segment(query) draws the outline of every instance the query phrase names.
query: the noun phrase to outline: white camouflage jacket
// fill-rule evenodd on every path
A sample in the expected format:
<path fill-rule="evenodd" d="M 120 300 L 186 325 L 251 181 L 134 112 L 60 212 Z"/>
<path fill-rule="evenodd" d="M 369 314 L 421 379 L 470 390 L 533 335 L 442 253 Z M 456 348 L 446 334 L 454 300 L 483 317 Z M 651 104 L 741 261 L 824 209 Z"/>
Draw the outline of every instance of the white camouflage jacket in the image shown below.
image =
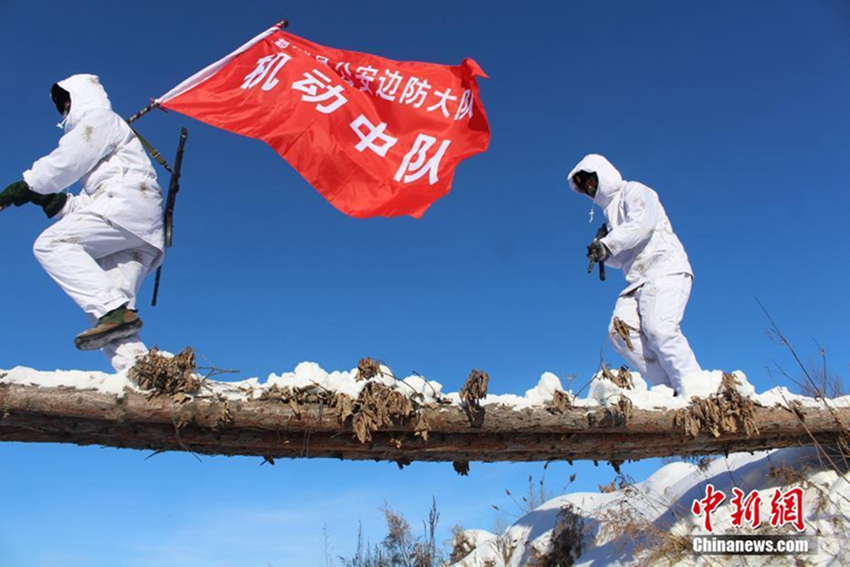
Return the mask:
<path fill-rule="evenodd" d="M 57 83 L 70 94 L 71 102 L 70 112 L 62 124 L 65 132 L 54 151 L 34 163 L 31 168 L 23 173 L 23 178 L 34 192 L 45 194 L 60 192 L 79 180 L 82 189 L 79 195 L 71 196 L 57 218 L 82 210 L 94 212 L 137 236 L 160 251 L 164 250 L 163 198 L 153 167 L 137 137 L 123 119 L 113 111 L 107 94 L 95 75 L 79 74 Z"/>
<path fill-rule="evenodd" d="M 686 253 L 674 231 L 655 191 L 639 182 L 625 181 L 617 169 L 602 155 L 590 154 L 583 158 L 568 175 L 569 186 L 574 192 L 582 194 L 572 181 L 573 175 L 579 171 L 596 172 L 599 182 L 598 189 L 593 201 L 602 208 L 608 222 L 609 234 L 601 240 L 612 254 L 605 262 L 612 267 L 622 269 L 629 285 L 620 294 L 629 293 L 655 277 L 676 274 L 694 275 Z"/>

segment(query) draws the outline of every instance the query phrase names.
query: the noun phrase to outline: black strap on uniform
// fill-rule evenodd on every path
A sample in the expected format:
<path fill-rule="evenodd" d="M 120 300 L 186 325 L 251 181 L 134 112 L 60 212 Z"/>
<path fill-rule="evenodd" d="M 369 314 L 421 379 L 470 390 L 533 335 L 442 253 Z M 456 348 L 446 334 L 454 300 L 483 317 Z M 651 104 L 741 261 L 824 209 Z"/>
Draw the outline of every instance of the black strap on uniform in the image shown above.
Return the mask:
<path fill-rule="evenodd" d="M 188 131 L 184 126 L 181 131 L 176 154 L 173 171 L 169 168 L 171 175 L 164 213 L 165 249 L 172 247 L 173 222 L 173 212 L 177 194 L 180 188 L 180 179 L 185 143 L 188 136 Z M 162 269 L 161 263 L 156 272 L 152 302 L 152 306 L 156 307 L 160 280 Z"/>
<path fill-rule="evenodd" d="M 170 248 L 172 244 L 173 220 L 173 214 L 176 196 L 179 191 L 179 182 L 185 143 L 188 135 L 187 128 L 182 127 L 173 169 L 157 149 L 131 126 L 132 130 L 150 156 L 171 175 L 164 214 L 165 249 Z M 159 107 L 158 102 L 154 101 L 126 120 L 129 125 L 152 110 Z M 161 263 L 156 272 L 152 302 L 152 306 L 156 307 L 162 268 Z"/>

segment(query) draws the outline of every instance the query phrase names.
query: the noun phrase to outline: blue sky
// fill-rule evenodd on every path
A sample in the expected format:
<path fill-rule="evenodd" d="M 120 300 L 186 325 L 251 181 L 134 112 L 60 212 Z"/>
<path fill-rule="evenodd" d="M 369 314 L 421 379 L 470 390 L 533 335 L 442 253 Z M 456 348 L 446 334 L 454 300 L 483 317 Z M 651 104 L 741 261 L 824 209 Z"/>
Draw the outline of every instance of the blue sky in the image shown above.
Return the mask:
<path fill-rule="evenodd" d="M 846 377 L 850 360 L 848 309 L 847 163 L 850 156 L 850 7 L 843 0 L 710 2 L 382 2 L 172 2 L 167 5 L 96 1 L 71 5 L 50 0 L 36 3 L 0 1 L 0 60 L 4 187 L 54 146 L 61 133 L 47 92 L 54 81 L 79 72 L 99 74 L 118 112 L 126 116 L 277 21 L 288 17 L 291 32 L 321 44 L 399 59 L 451 64 L 472 56 L 491 77 L 480 84 L 492 131 L 491 149 L 460 164 L 451 193 L 420 218 L 352 220 L 333 209 L 266 145 L 169 113 L 154 112 L 137 123 L 144 136 L 170 156 L 182 125 L 190 130 L 172 248 L 164 268 L 158 307 L 149 308 L 152 278 L 143 286 L 141 306 L 146 342 L 173 352 L 192 345 L 203 365 L 239 370 L 238 379 L 290 371 L 301 361 L 315 361 L 327 370 L 352 369 L 364 355 L 381 359 L 402 377 L 417 372 L 457 392 L 473 367 L 490 372 L 493 393 L 524 393 L 548 370 L 583 385 L 598 365 L 610 312 L 624 280 L 612 269 L 605 284 L 586 274 L 585 247 L 596 230 L 587 220 L 588 202 L 568 191 L 564 176 L 586 152 L 604 153 L 625 176 L 656 188 L 694 267 L 696 279 L 683 327 L 704 369 L 743 370 L 761 392 L 777 384 L 776 364 L 795 374 L 788 352 L 765 336 L 766 320 L 754 298 L 760 298 L 806 359 L 816 360 L 815 340 L 825 348 L 831 369 Z M 261 466 L 258 459 L 156 455 L 101 448 L 0 444 L 5 511 L 0 520 L 0 566 L 323 565 L 322 528 L 326 525 L 334 555 L 353 553 L 358 521 L 374 541 L 382 536 L 379 508 L 385 503 L 406 514 L 416 528 L 436 497 L 443 526 L 494 528 L 493 505 L 520 514 L 503 490 L 524 493 L 528 476 L 543 474 L 543 464 L 473 464 L 470 477 L 458 477 L 449 464 L 415 464 L 401 471 L 394 464 L 304 460 Z M 39 209 L 6 210 L 0 218 L 4 256 L 0 292 L 5 299 L 0 334 L 0 368 L 108 370 L 103 356 L 75 351 L 72 338 L 87 325 L 82 313 L 39 268 L 30 246 L 46 223 Z M 557 494 L 577 471 L 571 489 L 592 490 L 612 477 L 610 467 L 554 464 L 545 471 L 547 488 Z M 626 464 L 625 471 L 640 480 L 658 463 Z M 620 362 L 609 346 L 603 358 Z"/>

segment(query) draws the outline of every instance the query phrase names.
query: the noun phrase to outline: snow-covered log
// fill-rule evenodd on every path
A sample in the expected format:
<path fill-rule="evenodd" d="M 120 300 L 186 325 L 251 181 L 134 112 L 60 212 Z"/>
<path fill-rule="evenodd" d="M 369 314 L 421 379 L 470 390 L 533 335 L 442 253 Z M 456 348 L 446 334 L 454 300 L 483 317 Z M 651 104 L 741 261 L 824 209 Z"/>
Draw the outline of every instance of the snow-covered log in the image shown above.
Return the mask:
<path fill-rule="evenodd" d="M 312 404 L 283 396 L 248 399 L 161 394 L 127 390 L 121 395 L 95 390 L 0 383 L 0 441 L 73 443 L 155 451 L 189 451 L 200 454 L 261 456 L 268 459 L 314 457 L 395 461 L 404 464 L 415 461 L 525 461 L 574 460 L 623 461 L 665 456 L 715 454 L 814 444 L 835 445 L 847 441 L 850 408 L 795 405 L 767 407 L 734 397 L 698 401 L 682 409 L 655 410 L 634 408 L 625 398 L 608 407 L 576 407 L 566 403 L 519 409 L 503 405 L 482 405 L 474 421 L 459 403 L 414 404 L 406 410 L 363 424 L 363 415 L 371 412 L 360 399 L 335 403 L 321 400 Z"/>

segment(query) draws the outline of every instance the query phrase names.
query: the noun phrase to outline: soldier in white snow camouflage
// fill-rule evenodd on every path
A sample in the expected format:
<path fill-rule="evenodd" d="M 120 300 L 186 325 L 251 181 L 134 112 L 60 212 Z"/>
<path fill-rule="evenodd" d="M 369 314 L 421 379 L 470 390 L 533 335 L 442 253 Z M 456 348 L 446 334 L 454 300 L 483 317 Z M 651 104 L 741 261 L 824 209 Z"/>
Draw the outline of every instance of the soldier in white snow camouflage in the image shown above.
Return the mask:
<path fill-rule="evenodd" d="M 591 154 L 584 157 L 568 175 L 568 182 L 574 192 L 585 195 L 602 208 L 608 221 L 609 231 L 607 235 L 593 241 L 588 248 L 588 258 L 623 270 L 628 285 L 619 295 L 609 329 L 612 343 L 628 362 L 652 385 L 665 384 L 682 394 L 688 376 L 701 370 L 680 325 L 691 290 L 693 272 L 682 244 L 675 234 L 655 191 L 641 183 L 624 180 L 618 170 L 602 155 Z M 628 332 L 628 343 L 620 334 Z"/>
<path fill-rule="evenodd" d="M 136 295 L 144 277 L 159 265 L 163 256 L 163 197 L 153 168 L 139 140 L 124 120 L 113 111 L 107 95 L 96 76 L 83 74 L 70 77 L 53 85 L 51 96 L 63 119 L 61 126 L 65 132 L 54 151 L 34 163 L 23 175 L 23 180 L 12 184 L 0 194 L 0 208 L 31 203 L 42 206 L 47 216 L 59 220 L 38 237 L 34 245 L 34 253 L 45 270 L 89 316 L 94 326 L 76 337 L 75 344 L 82 350 L 103 349 L 116 371 L 127 370 L 147 349 L 137 335 L 142 323 L 135 310 Z M 69 195 L 63 191 L 79 180 L 82 190 L 77 196 Z"/>

